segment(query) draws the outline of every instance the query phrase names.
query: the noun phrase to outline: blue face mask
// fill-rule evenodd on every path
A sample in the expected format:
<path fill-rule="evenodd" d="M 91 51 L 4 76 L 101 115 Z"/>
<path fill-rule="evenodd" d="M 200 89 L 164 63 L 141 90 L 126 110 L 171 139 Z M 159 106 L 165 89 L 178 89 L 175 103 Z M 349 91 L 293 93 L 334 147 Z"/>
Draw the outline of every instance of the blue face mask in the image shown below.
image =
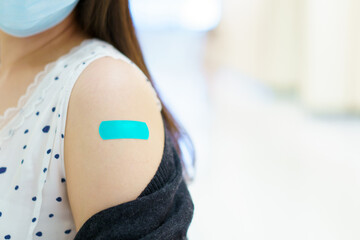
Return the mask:
<path fill-rule="evenodd" d="M 0 0 L 0 29 L 10 35 L 17 37 L 26 37 L 40 33 L 56 25 L 65 19 L 70 14 L 80 0 Z"/>

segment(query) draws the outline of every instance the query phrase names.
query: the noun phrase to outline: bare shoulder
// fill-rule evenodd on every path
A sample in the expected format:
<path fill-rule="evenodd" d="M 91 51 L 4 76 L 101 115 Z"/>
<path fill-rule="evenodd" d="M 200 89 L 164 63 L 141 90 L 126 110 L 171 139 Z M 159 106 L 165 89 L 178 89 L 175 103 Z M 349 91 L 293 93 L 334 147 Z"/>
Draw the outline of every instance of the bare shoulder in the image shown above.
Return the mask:
<path fill-rule="evenodd" d="M 102 57 L 90 63 L 77 80 L 73 88 L 69 102 L 64 141 L 64 161 L 67 180 L 67 188 L 69 199 L 77 230 L 78 231 L 88 218 L 103 209 L 136 199 L 145 188 L 154 176 L 162 158 L 164 147 L 164 127 L 161 114 L 157 107 L 153 93 L 146 81 L 145 76 L 132 65 L 124 61 L 110 57 Z M 123 139 L 103 140 L 99 134 L 99 126 L 101 122 L 107 120 L 132 120 L 145 122 L 149 130 L 149 136 L 148 140 L 138 139 Z"/>

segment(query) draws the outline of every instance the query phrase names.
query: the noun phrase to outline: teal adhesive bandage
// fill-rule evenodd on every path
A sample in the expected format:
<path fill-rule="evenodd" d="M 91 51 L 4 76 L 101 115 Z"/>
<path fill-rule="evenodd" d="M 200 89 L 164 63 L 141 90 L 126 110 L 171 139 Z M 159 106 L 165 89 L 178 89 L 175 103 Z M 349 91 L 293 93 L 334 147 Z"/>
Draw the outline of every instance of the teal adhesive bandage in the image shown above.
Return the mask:
<path fill-rule="evenodd" d="M 113 139 L 129 138 L 138 139 L 148 139 L 149 137 L 149 131 L 147 126 L 145 122 L 136 121 L 128 120 L 112 120 L 108 121 L 103 121 L 100 123 L 99 130 L 100 137 L 104 140 Z"/>

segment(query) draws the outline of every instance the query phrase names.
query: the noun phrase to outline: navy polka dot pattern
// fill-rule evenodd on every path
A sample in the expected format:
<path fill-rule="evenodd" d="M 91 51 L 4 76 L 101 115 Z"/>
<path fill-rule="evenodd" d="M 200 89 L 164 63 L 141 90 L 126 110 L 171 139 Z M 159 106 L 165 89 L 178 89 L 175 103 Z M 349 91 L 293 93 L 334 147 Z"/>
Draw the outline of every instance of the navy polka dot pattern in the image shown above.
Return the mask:
<path fill-rule="evenodd" d="M 84 69 L 93 61 L 101 57 L 110 56 L 121 59 L 134 66 L 130 60 L 109 44 L 99 39 L 94 38 L 86 40 L 53 63 L 53 67 L 45 67 L 42 76 L 42 80 L 38 82 L 32 96 L 24 107 L 19 110 L 17 117 L 0 131 L 0 194 L 6 191 L 8 199 L 3 199 L 0 203 L 0 239 L 57 239 L 62 240 L 74 239 L 76 231 L 67 193 L 67 185 L 64 161 L 64 146 L 67 109 L 72 89 L 77 79 L 73 76 L 79 76 Z"/>
<path fill-rule="evenodd" d="M 47 133 L 49 131 L 50 127 L 51 126 L 47 125 L 43 127 L 42 131 L 45 133 Z"/>
<path fill-rule="evenodd" d="M 7 169 L 6 167 L 0 167 L 0 174 L 5 173 Z"/>

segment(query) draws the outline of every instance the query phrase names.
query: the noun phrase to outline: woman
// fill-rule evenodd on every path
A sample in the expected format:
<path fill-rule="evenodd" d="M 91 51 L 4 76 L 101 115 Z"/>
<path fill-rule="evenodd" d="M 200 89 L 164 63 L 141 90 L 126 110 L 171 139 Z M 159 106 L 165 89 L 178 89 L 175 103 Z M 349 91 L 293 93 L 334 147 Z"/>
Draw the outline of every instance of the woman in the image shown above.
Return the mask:
<path fill-rule="evenodd" d="M 192 219 L 194 206 L 185 182 L 190 180 L 184 169 L 178 141 L 183 133 L 160 99 L 151 81 L 134 31 L 127 0 L 0 0 L 0 115 L 0 205 L 0 239 L 186 239 L 186 233 Z M 125 137 L 103 138 L 101 124 L 119 120 L 127 120 L 146 123 L 148 138 Z M 113 134 L 115 129 L 107 129 Z"/>

